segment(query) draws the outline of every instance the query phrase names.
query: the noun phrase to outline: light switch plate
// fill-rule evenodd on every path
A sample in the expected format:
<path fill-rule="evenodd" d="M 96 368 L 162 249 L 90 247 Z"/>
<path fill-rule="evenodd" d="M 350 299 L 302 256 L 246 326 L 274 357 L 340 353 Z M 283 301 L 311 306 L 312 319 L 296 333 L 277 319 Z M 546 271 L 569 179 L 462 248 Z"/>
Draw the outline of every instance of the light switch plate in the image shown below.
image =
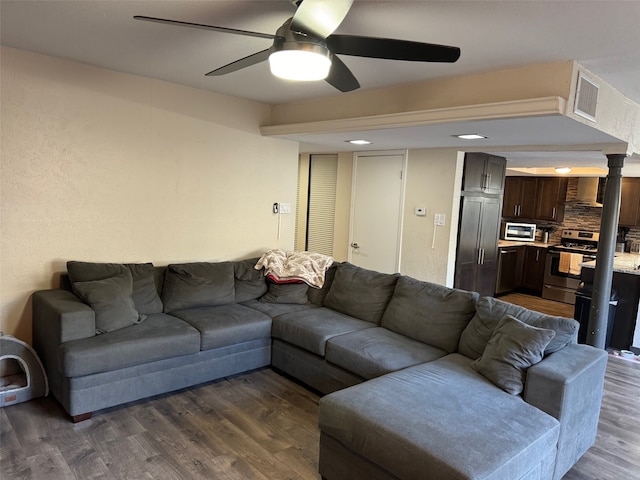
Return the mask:
<path fill-rule="evenodd" d="M 291 204 L 289 203 L 281 203 L 280 206 L 280 213 L 283 214 L 291 214 Z"/>

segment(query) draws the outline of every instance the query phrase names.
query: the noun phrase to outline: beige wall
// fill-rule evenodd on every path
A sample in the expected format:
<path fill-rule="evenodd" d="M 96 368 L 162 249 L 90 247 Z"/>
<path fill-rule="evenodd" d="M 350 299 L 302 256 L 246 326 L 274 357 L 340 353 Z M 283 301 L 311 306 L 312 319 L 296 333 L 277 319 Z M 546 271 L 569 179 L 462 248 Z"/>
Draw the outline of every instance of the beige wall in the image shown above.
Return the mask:
<path fill-rule="evenodd" d="M 464 154 L 454 149 L 409 149 L 403 221 L 401 264 L 401 273 L 426 281 L 452 286 L 453 281 L 459 205 Z M 334 232 L 334 258 L 339 261 L 346 261 L 348 256 L 353 164 L 354 153 L 338 153 L 338 175 Z M 437 228 L 433 249 L 434 213 L 444 213 L 446 217 L 446 226 Z M 417 217 L 414 212 L 415 207 L 427 207 L 427 217 Z M 308 170 L 308 154 L 302 154 L 301 159 L 301 170 Z M 301 182 L 302 190 L 306 191 L 307 175 Z M 305 226 L 300 224 L 299 231 L 304 232 Z"/>
<path fill-rule="evenodd" d="M 464 155 L 453 149 L 420 149 L 409 151 L 406 184 L 404 222 L 402 242 L 401 273 L 420 279 L 453 287 L 453 279 L 461 182 Z M 434 213 L 442 213 L 446 215 L 445 226 L 434 227 Z M 415 207 L 425 207 L 427 215 L 423 217 L 415 215 Z"/>
<path fill-rule="evenodd" d="M 1 330 L 30 342 L 31 316 L 30 294 L 35 290 L 57 286 L 59 272 L 64 271 L 66 260 L 166 263 L 188 261 L 223 260 L 257 255 L 269 248 L 294 248 L 294 215 L 282 215 L 279 239 L 277 217 L 270 212 L 273 202 L 295 203 L 298 155 L 298 144 L 259 136 L 259 127 L 269 116 L 269 106 L 8 48 L 1 48 L 1 218 L 0 285 Z"/>
<path fill-rule="evenodd" d="M 470 105 L 557 96 L 567 98 L 570 92 L 574 63 L 570 61 L 531 65 L 503 70 L 479 73 L 456 77 L 449 77 L 412 84 L 371 90 L 360 90 L 327 98 L 315 99 L 278 105 L 272 109 L 271 125 L 290 124 L 409 112 Z"/>

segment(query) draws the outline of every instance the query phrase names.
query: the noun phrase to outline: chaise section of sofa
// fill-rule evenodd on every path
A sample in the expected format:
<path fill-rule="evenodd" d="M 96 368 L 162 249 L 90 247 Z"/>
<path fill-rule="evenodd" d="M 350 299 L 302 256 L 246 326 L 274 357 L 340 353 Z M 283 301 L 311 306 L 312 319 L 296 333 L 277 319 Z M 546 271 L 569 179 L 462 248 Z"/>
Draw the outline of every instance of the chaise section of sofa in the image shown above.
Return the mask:
<path fill-rule="evenodd" d="M 459 354 L 452 354 L 438 360 L 392 373 L 324 397 L 320 403 L 319 424 L 322 431 L 319 470 L 324 478 L 433 480 L 490 479 L 494 480 L 549 479 L 552 474 L 560 423 L 549 415 L 498 388 L 471 368 L 471 360 Z"/>

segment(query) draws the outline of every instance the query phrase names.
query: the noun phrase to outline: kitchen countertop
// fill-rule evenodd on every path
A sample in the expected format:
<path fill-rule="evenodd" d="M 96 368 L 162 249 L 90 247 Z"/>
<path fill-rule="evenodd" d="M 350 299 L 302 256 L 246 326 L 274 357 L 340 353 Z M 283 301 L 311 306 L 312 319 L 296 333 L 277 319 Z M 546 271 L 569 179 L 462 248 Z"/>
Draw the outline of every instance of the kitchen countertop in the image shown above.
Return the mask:
<path fill-rule="evenodd" d="M 531 242 L 529 241 L 520 241 L 502 240 L 498 240 L 498 248 L 510 247 L 523 246 L 531 245 L 530 246 L 546 248 L 555 245 L 550 243 L 545 243 L 538 241 Z"/>
<path fill-rule="evenodd" d="M 614 257 L 613 270 L 614 272 L 631 274 L 634 275 L 640 275 L 640 271 L 637 267 L 640 263 L 640 254 L 636 253 L 630 253 L 616 252 Z M 595 268 L 596 261 L 591 261 L 580 264 L 581 267 L 590 268 Z"/>

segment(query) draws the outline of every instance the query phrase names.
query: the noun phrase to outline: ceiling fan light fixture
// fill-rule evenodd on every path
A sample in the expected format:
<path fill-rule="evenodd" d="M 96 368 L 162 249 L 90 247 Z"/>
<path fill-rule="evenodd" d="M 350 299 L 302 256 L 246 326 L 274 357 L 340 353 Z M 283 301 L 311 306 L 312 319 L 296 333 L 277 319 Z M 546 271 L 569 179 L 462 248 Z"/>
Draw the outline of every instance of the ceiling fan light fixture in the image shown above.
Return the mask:
<path fill-rule="evenodd" d="M 276 76 L 287 80 L 302 81 L 312 81 L 323 80 L 328 76 L 331 66 L 330 52 L 326 48 L 320 45 L 312 44 L 302 44 L 294 43 L 295 48 L 285 48 L 286 44 L 281 48 L 274 48 L 269 57 L 269 62 L 271 73 Z"/>

